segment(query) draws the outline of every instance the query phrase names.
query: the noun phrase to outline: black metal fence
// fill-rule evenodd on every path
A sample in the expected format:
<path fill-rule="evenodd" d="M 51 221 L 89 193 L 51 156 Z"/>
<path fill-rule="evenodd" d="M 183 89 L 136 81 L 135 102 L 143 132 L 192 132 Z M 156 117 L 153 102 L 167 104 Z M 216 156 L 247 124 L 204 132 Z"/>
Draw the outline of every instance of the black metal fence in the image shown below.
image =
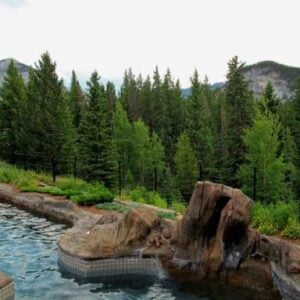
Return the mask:
<path fill-rule="evenodd" d="M 60 175 L 63 176 L 70 176 L 75 179 L 79 178 L 84 179 L 88 176 L 82 171 L 80 158 L 75 155 L 67 157 L 61 158 L 54 156 L 48 156 L 40 154 L 30 154 L 19 152 L 6 154 L 2 152 L 0 155 L 2 160 L 8 163 L 22 168 L 26 170 L 32 170 L 50 174 L 54 184 L 56 181 L 56 177 Z M 113 186 L 118 192 L 120 196 L 129 182 L 126 182 L 125 169 L 121 162 L 118 162 L 117 178 L 112 182 L 100 182 L 107 186 Z M 139 184 L 142 186 L 147 181 L 147 187 L 156 192 L 159 190 L 161 181 L 158 175 L 158 171 L 155 166 L 150 174 L 145 175 Z"/>

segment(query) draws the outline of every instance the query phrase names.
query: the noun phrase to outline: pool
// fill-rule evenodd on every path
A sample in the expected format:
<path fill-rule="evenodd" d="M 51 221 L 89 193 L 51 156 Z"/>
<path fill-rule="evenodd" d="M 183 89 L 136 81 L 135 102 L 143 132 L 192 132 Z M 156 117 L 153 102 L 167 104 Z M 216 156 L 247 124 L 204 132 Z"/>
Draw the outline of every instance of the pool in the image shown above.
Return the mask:
<path fill-rule="evenodd" d="M 169 278 L 158 276 L 131 276 L 104 277 L 94 280 L 80 279 L 60 269 L 57 263 L 57 241 L 66 229 L 65 225 L 57 224 L 42 218 L 36 217 L 24 211 L 10 205 L 0 203 L 0 270 L 12 276 L 16 287 L 16 299 L 45 300 L 76 299 L 80 300 L 107 299 L 196 299 L 208 300 L 217 299 L 223 300 L 258 299 L 258 294 L 248 290 L 233 288 L 212 282 L 197 283 L 193 285 L 182 282 L 175 282 Z"/>

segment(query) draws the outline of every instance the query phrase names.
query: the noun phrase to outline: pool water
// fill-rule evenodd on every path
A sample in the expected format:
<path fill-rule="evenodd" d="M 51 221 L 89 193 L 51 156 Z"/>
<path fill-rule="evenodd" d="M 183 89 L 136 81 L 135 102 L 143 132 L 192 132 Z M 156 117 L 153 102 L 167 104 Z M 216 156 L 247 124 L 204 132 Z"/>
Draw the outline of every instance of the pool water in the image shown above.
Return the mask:
<path fill-rule="evenodd" d="M 168 278 L 133 276 L 120 276 L 113 278 L 100 278 L 96 281 L 79 279 L 59 269 L 57 262 L 57 241 L 66 229 L 65 225 L 57 224 L 42 218 L 36 217 L 26 212 L 7 204 L 0 203 L 0 270 L 12 276 L 16 287 L 16 299 L 45 300 L 78 299 L 82 300 L 97 299 L 192 299 L 212 300 L 217 299 L 223 300 L 258 299 L 257 294 L 243 289 L 233 289 L 213 283 L 205 283 L 193 285 L 175 282 Z"/>

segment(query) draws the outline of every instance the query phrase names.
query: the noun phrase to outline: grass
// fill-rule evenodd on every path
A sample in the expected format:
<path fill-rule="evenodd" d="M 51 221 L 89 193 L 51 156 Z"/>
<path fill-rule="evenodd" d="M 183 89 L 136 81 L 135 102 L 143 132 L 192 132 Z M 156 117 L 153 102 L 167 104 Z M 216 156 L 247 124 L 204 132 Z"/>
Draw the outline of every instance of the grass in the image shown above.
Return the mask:
<path fill-rule="evenodd" d="M 156 214 L 157 217 L 161 218 L 174 220 L 176 219 L 176 215 L 174 211 L 174 214 L 173 212 L 157 211 Z"/>
<path fill-rule="evenodd" d="M 124 197 L 128 200 L 129 200 L 140 203 L 153 205 L 162 208 L 167 208 L 168 206 L 167 201 L 158 194 L 158 193 L 151 191 L 146 190 L 144 187 L 139 187 L 132 190 L 131 190 L 127 196 Z"/>
<path fill-rule="evenodd" d="M 279 202 L 273 204 L 265 205 L 259 202 L 256 202 L 252 210 L 252 226 L 262 233 L 268 235 L 275 235 L 292 239 L 300 239 L 300 224 L 298 218 L 298 210 L 297 203 L 292 201 L 288 202 L 279 201 Z"/>
<path fill-rule="evenodd" d="M 94 205 L 100 203 L 113 201 L 114 195 L 109 190 L 99 183 L 88 183 L 83 180 L 76 179 L 69 177 L 58 177 L 54 184 L 50 175 L 44 174 L 40 174 L 30 171 L 28 171 L 0 162 L 0 182 L 16 185 L 22 192 L 34 192 L 45 193 L 57 196 L 63 196 L 80 205 Z"/>
<path fill-rule="evenodd" d="M 126 212 L 130 209 L 124 205 L 114 202 L 110 203 L 104 203 L 95 205 L 96 208 L 106 210 L 111 210 L 121 212 Z"/>

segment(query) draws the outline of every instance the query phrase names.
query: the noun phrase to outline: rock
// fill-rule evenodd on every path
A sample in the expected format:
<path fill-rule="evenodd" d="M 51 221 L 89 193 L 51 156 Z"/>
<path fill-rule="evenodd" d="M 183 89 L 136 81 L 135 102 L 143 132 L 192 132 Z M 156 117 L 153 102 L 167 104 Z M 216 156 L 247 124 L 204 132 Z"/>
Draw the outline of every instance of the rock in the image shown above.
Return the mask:
<path fill-rule="evenodd" d="M 108 212 L 101 215 L 85 211 L 67 200 L 59 200 L 39 194 L 14 192 L 6 186 L 0 185 L 0 200 L 8 202 L 37 214 L 73 225 L 60 239 L 58 243 L 60 252 L 83 261 L 92 261 L 106 258 L 125 257 L 159 257 L 165 269 L 170 275 L 188 280 L 195 281 L 205 278 L 216 278 L 227 281 L 236 285 L 264 291 L 263 295 L 271 295 L 268 299 L 277 299 L 272 284 L 279 290 L 283 298 L 287 300 L 300 299 L 300 246 L 294 244 L 281 239 L 262 235 L 249 227 L 250 217 L 250 210 L 252 202 L 242 191 L 219 184 L 207 182 L 197 182 L 187 210 L 182 219 L 177 221 L 168 220 L 157 217 L 153 210 L 141 207 L 129 210 L 126 214 L 121 216 Z"/>
<path fill-rule="evenodd" d="M 5 287 L 11 283 L 12 281 L 12 279 L 5 274 L 1 272 L 0 273 L 0 289 L 4 288 Z"/>
<path fill-rule="evenodd" d="M 240 261 L 243 257 L 244 247 L 247 241 L 247 229 L 250 219 L 250 209 L 252 201 L 239 190 L 222 185 L 208 182 L 198 182 L 195 188 L 187 210 L 179 226 L 179 231 L 177 239 L 177 254 L 176 258 L 183 259 L 187 259 L 199 265 L 199 272 L 204 276 L 217 276 L 224 263 L 229 268 L 238 266 Z"/>

